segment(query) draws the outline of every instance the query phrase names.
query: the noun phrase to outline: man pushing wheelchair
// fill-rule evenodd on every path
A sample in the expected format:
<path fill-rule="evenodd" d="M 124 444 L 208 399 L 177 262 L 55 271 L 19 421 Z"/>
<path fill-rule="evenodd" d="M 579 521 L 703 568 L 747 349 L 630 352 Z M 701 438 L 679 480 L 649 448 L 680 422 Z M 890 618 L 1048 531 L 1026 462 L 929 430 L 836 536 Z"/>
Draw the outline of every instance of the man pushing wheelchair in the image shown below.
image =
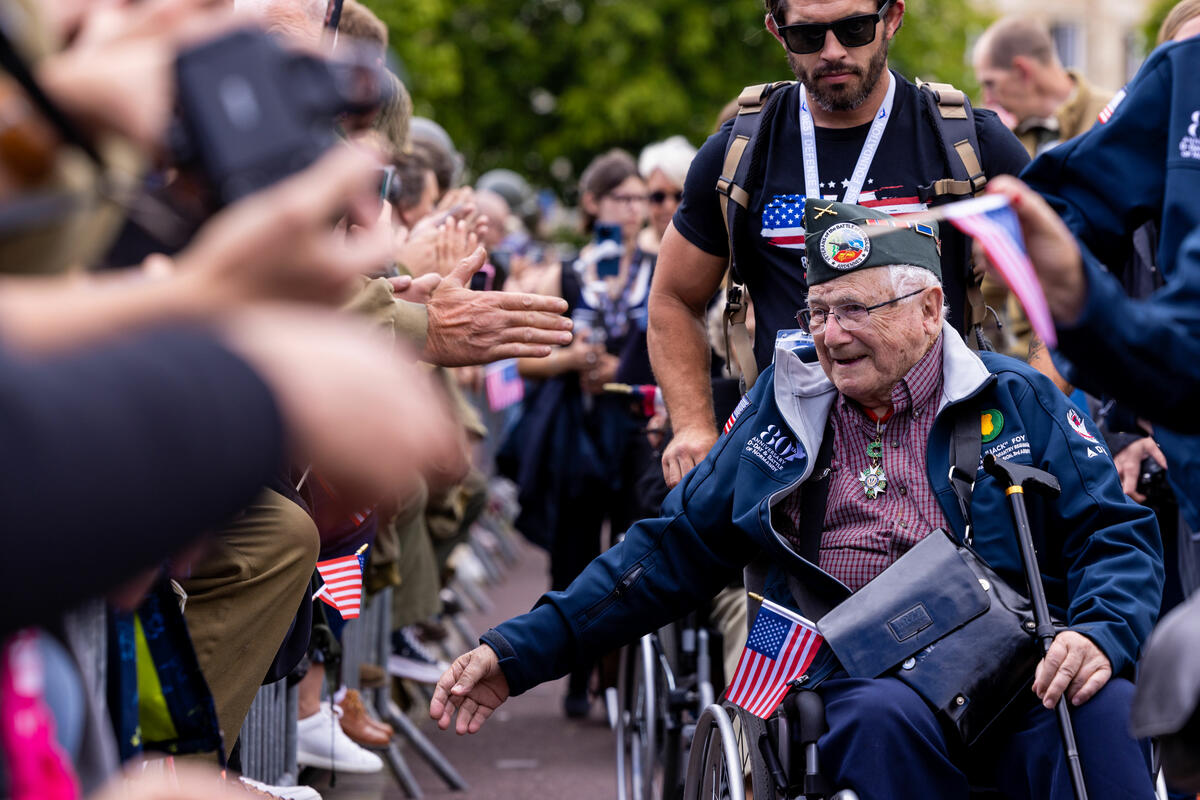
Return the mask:
<path fill-rule="evenodd" d="M 566 591 L 544 594 L 532 611 L 485 633 L 481 646 L 457 659 L 436 687 L 430 714 L 446 729 L 456 712 L 458 733 L 476 732 L 501 702 L 685 614 L 746 567 L 747 588 L 816 622 L 825 640 L 801 676 L 782 679 L 823 696 L 829 728 L 818 742 L 827 777 L 865 799 L 964 798 L 979 781 L 996 787 L 1008 798 L 1070 798 L 1074 795 L 1054 708 L 1061 697 L 1071 708 L 1083 771 L 1093 797 L 1153 798 L 1147 747 L 1127 733 L 1134 664 L 1158 614 L 1164 573 L 1159 532 L 1151 512 L 1126 498 L 1109 454 L 1092 423 L 1048 379 L 1011 357 L 973 353 L 944 321 L 938 226 L 898 221 L 868 209 L 809 198 L 805 211 L 809 296 L 798 317 L 801 331 L 781 333 L 774 363 L 740 405 L 711 452 L 666 499 L 660 517 L 635 523 L 621 543 L 594 561 Z M 1021 494 L 1055 631 L 1033 619 L 1011 503 Z M 1022 474 L 1057 477 L 1060 493 L 1022 492 Z M 1036 634 L 1054 639 L 1043 659 Z"/>

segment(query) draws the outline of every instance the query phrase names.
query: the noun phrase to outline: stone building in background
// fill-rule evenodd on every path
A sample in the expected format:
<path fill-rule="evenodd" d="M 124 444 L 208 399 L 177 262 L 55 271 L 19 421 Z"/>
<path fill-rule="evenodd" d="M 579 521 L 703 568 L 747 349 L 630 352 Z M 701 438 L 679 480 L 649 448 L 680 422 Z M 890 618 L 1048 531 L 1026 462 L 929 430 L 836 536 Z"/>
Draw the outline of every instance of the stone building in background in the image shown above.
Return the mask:
<path fill-rule="evenodd" d="M 1152 4 L 1149 0 L 1010 0 L 976 0 L 978 6 L 998 17 L 1016 15 L 1041 21 L 1050 29 L 1065 67 L 1079 69 L 1095 85 L 1118 88 L 1124 85 L 1140 66 L 1146 54 L 1140 30 Z"/>

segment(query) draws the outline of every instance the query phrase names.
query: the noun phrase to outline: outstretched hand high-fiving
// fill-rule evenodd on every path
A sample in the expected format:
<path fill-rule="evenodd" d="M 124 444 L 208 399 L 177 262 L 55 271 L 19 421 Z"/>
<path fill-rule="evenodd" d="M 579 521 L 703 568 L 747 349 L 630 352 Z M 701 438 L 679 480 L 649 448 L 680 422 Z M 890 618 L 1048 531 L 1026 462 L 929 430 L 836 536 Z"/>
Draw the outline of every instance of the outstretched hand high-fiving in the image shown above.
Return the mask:
<path fill-rule="evenodd" d="M 495 653 L 489 646 L 483 645 L 457 658 L 437 682 L 430 706 L 430 715 L 442 730 L 448 729 L 453 715 L 457 711 L 456 733 L 461 734 L 478 732 L 497 707 L 509 697 L 509 688 Z"/>

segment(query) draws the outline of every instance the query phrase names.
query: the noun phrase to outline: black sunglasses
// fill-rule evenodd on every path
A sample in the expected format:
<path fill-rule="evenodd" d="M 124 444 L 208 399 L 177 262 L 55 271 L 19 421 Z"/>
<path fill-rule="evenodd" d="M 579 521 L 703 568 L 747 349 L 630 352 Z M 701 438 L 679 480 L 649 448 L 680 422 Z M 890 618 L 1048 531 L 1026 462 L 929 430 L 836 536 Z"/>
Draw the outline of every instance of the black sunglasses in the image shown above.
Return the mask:
<path fill-rule="evenodd" d="M 663 191 L 656 191 L 649 194 L 649 202 L 655 205 L 660 205 L 664 203 L 668 197 L 673 197 L 676 203 L 680 203 L 683 198 L 683 191 L 678 191 L 670 193 Z"/>
<path fill-rule="evenodd" d="M 828 23 L 807 23 L 779 26 L 778 31 L 789 51 L 795 54 L 811 54 L 823 49 L 828 31 L 832 30 L 840 43 L 846 47 L 861 47 L 874 42 L 878 23 L 884 19 L 894 0 L 888 0 L 876 13 L 851 16 Z"/>

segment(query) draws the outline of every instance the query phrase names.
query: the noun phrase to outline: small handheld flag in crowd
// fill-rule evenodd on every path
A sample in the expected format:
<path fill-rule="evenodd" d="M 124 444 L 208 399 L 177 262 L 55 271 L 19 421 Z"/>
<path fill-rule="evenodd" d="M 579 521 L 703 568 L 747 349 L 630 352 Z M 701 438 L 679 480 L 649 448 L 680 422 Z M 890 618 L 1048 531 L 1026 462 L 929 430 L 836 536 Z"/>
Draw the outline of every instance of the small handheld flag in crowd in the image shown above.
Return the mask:
<path fill-rule="evenodd" d="M 504 410 L 522 401 L 524 397 L 524 384 L 519 374 L 516 359 L 508 359 L 487 365 L 485 369 L 485 386 L 490 410 L 494 413 Z"/>
<path fill-rule="evenodd" d="M 1057 346 L 1057 336 L 1048 304 L 1034 268 L 1028 257 L 1018 218 L 1008 198 L 998 193 L 942 206 L 920 214 L 908 215 L 896 221 L 896 226 L 882 226 L 870 229 L 867 235 L 873 239 L 907 227 L 914 227 L 933 221 L 946 220 L 965 234 L 974 238 L 984 249 L 995 268 L 1016 296 L 1023 307 L 1035 334 L 1051 348 Z"/>
<path fill-rule="evenodd" d="M 942 210 L 947 220 L 962 232 L 974 238 L 982 245 L 993 265 L 1021 303 L 1035 333 L 1051 348 L 1057 345 L 1056 332 L 1046 298 L 1027 254 L 1019 222 L 1008 198 L 1002 195 L 989 195 L 945 206 Z"/>
<path fill-rule="evenodd" d="M 783 700 L 790 683 L 805 673 L 815 657 L 823 640 L 814 623 L 792 611 L 756 595 L 751 595 L 762 602 L 749 633 L 748 639 L 726 694 L 728 700 L 760 718 L 767 719 Z"/>
<path fill-rule="evenodd" d="M 660 388 L 655 385 L 645 384 L 604 383 L 603 389 L 606 393 L 635 396 L 641 399 L 642 405 L 641 412 L 646 418 L 650 418 L 660 413 L 665 413 L 665 405 Z"/>
<path fill-rule="evenodd" d="M 319 562 L 315 565 L 324 583 L 314 595 L 313 600 L 319 599 L 336 609 L 344 619 L 353 619 L 359 617 L 360 613 L 365 556 L 368 547 L 365 543 L 355 554 Z"/>

